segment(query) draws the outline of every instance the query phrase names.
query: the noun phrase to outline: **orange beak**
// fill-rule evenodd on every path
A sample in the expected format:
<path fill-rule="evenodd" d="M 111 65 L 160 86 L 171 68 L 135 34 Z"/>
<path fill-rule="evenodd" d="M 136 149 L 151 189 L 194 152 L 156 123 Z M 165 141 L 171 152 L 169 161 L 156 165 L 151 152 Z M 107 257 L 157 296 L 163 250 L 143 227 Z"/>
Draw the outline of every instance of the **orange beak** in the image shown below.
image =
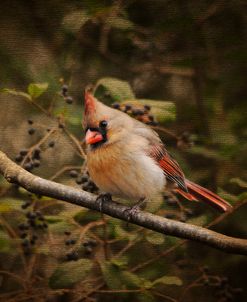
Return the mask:
<path fill-rule="evenodd" d="M 90 144 L 88 145 L 94 144 L 103 140 L 103 137 L 101 133 L 97 131 L 91 131 L 89 128 L 86 133 L 85 140 L 86 144 Z"/>

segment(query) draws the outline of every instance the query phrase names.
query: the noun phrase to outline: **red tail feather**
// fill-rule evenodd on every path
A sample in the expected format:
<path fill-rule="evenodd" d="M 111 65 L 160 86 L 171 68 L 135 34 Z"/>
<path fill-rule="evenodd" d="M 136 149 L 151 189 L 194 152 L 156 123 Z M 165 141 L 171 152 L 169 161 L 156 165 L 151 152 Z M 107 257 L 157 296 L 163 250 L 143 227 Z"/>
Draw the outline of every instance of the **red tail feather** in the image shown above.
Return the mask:
<path fill-rule="evenodd" d="M 185 192 L 181 189 L 179 188 L 175 190 L 181 195 L 189 200 L 195 200 L 199 201 L 201 200 L 218 209 L 224 211 L 230 211 L 233 207 L 227 202 L 223 199 L 214 193 L 209 190 L 198 185 L 186 179 L 185 183 L 188 189 L 188 192 Z"/>

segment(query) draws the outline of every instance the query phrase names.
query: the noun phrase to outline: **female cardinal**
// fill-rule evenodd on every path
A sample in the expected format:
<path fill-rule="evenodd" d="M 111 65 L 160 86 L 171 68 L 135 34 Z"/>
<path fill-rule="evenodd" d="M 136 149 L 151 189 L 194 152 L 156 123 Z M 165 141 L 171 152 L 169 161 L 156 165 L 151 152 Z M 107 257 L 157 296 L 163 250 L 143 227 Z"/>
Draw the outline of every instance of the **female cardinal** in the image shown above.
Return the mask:
<path fill-rule="evenodd" d="M 161 140 L 156 132 L 144 124 L 132 118 L 127 114 L 107 106 L 98 101 L 89 91 L 85 91 L 85 98 L 84 117 L 83 124 L 86 133 L 85 140 L 87 147 L 87 164 L 89 173 L 92 179 L 101 190 L 115 196 L 126 198 L 140 203 L 162 192 L 166 186 L 172 184 L 175 191 L 187 199 L 196 201 L 202 200 L 221 210 L 226 211 L 231 209 L 230 204 L 212 192 L 186 179 L 181 169 L 176 161 L 170 156 Z"/>

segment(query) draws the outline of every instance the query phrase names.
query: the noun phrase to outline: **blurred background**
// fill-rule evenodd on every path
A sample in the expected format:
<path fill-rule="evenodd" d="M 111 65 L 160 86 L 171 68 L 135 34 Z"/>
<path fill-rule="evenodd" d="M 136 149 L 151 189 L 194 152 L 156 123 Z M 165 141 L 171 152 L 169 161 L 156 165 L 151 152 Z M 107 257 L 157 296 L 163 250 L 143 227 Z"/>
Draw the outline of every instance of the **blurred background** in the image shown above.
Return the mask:
<path fill-rule="evenodd" d="M 206 205 L 177 200 L 176 196 L 167 196 L 150 204 L 150 211 L 166 217 L 200 225 L 213 224 L 213 229 L 231 236 L 246 238 L 247 160 L 247 90 L 246 80 L 247 68 L 247 3 L 243 0 L 223 1 L 145 0 L 113 1 L 103 0 L 40 1 L 2 0 L 1 4 L 0 33 L 0 148 L 12 159 L 34 174 L 98 193 L 87 172 L 84 164 L 82 120 L 83 91 L 88 84 L 95 84 L 95 95 L 104 102 L 126 112 L 154 128 L 160 135 L 189 178 L 213 190 L 236 207 L 232 214 L 224 216 Z M 0 301 L 111 301 L 115 298 L 119 301 L 246 301 L 246 257 L 226 254 L 200 244 L 189 242 L 182 244 L 180 240 L 131 226 L 101 215 L 47 198 L 31 194 L 0 179 Z"/>

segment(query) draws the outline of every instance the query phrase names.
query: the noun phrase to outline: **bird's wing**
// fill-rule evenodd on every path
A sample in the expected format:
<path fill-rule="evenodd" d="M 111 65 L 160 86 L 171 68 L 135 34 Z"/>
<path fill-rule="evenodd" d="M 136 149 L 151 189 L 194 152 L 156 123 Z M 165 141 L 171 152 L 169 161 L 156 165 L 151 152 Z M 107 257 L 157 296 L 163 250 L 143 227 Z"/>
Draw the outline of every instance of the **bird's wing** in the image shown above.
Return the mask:
<path fill-rule="evenodd" d="M 183 173 L 181 169 L 175 159 L 173 159 L 166 149 L 164 145 L 161 143 L 157 144 L 150 147 L 149 153 L 148 155 L 153 158 L 162 169 L 164 173 L 168 180 L 169 180 L 176 183 L 183 191 L 188 192 L 187 187 L 185 183 L 185 178 Z"/>
<path fill-rule="evenodd" d="M 138 135 L 144 137 L 148 141 L 147 154 L 155 160 L 157 164 L 161 167 L 167 179 L 177 184 L 178 188 L 181 188 L 183 191 L 188 192 L 187 187 L 185 183 L 185 178 L 183 173 L 177 162 L 173 159 L 166 149 L 164 145 L 156 132 L 139 122 L 135 124 L 134 132 Z"/>

